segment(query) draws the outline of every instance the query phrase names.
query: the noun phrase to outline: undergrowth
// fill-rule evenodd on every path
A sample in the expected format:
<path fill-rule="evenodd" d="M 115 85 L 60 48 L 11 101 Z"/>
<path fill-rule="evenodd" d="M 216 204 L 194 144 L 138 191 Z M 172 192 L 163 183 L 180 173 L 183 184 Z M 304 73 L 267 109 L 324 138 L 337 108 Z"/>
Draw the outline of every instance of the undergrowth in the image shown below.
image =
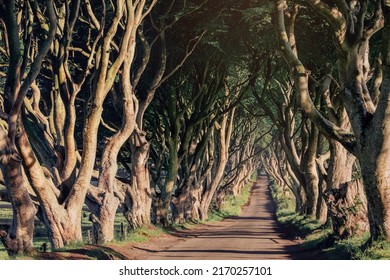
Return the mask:
<path fill-rule="evenodd" d="M 252 187 L 252 183 L 247 183 L 242 189 L 240 194 L 236 196 L 228 195 L 226 196 L 225 201 L 220 210 L 211 210 L 208 216 L 207 222 L 221 221 L 222 220 L 228 217 L 235 216 L 237 216 L 241 214 L 242 208 L 248 201 L 250 195 L 250 191 Z"/>
<path fill-rule="evenodd" d="M 285 195 L 283 191 L 278 186 L 272 185 L 271 190 L 272 196 L 276 205 L 276 218 L 286 233 L 286 237 L 293 239 L 305 239 L 301 245 L 305 250 L 320 251 L 322 259 L 343 260 L 347 259 L 366 260 L 390 259 L 390 243 L 383 241 L 370 243 L 370 238 L 369 233 L 344 240 L 335 240 L 332 235 L 332 230 L 325 225 L 321 225 L 315 218 L 297 214 L 295 211 L 294 201 L 291 195 Z"/>

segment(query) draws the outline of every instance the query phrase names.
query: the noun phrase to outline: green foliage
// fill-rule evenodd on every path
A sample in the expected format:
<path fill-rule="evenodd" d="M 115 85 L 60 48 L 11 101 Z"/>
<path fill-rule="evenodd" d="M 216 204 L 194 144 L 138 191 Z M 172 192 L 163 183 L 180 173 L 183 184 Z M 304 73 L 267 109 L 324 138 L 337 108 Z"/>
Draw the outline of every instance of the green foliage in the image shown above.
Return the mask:
<path fill-rule="evenodd" d="M 252 7 L 248 9 L 243 12 L 243 19 L 249 24 L 250 24 L 253 29 L 256 27 L 257 31 L 258 30 L 269 28 L 269 25 L 272 24 L 272 20 L 270 15 L 270 11 L 272 11 L 273 7 L 272 3 L 268 3 L 262 6 Z"/>
<path fill-rule="evenodd" d="M 250 7 L 242 12 L 243 18 L 243 22 L 247 25 L 246 32 L 246 40 L 251 42 L 251 44 L 256 45 L 264 49 L 274 49 L 277 44 L 273 25 L 271 15 L 274 8 L 273 1 L 267 3 Z"/>

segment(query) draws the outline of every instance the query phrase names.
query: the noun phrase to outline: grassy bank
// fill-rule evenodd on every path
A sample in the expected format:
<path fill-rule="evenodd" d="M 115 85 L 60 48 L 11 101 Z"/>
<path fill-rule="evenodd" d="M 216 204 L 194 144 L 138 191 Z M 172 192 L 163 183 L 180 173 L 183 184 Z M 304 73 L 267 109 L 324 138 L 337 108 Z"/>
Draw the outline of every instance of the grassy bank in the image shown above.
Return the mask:
<path fill-rule="evenodd" d="M 225 198 L 225 203 L 224 203 L 219 211 L 215 210 L 210 211 L 209 216 L 207 222 L 213 221 L 220 221 L 228 217 L 233 216 L 237 216 L 241 214 L 242 208 L 248 201 L 250 196 L 250 193 L 253 183 L 247 183 L 242 189 L 240 194 L 236 196 L 228 195 Z"/>
<path fill-rule="evenodd" d="M 120 244 L 125 244 L 130 242 L 141 243 L 145 242 L 150 238 L 159 236 L 164 233 L 165 233 L 169 232 L 163 228 L 159 226 L 144 226 L 130 231 L 125 237 L 117 236 L 114 242 L 111 243 Z"/>
<path fill-rule="evenodd" d="M 369 234 L 364 235 L 340 241 L 334 241 L 331 237 L 332 230 L 328 227 L 319 223 L 316 219 L 295 213 L 294 208 L 295 208 L 292 194 L 286 196 L 280 187 L 273 185 L 271 191 L 274 201 L 277 207 L 276 216 L 279 223 L 286 233 L 286 237 L 293 239 L 303 239 L 304 241 L 301 246 L 307 250 L 320 251 L 322 259 L 330 259 L 337 260 L 348 259 L 367 260 L 390 259 L 390 242 L 377 242 L 367 245 L 369 240 Z"/>

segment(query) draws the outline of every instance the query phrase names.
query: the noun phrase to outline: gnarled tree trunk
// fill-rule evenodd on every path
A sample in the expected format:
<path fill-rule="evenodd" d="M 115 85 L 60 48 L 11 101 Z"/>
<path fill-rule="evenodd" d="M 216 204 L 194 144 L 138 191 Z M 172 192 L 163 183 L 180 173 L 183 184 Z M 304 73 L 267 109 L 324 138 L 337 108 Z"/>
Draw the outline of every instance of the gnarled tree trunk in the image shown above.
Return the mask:
<path fill-rule="evenodd" d="M 81 222 L 81 208 L 79 212 L 74 209 L 63 206 L 59 204 L 60 200 L 60 192 L 55 186 L 52 181 L 47 178 L 33 151 L 26 133 L 22 128 L 17 139 L 20 152 L 26 167 L 26 173 L 30 180 L 31 186 L 39 199 L 45 225 L 47 229 L 49 238 L 53 249 L 61 248 L 72 243 L 82 241 Z"/>
<path fill-rule="evenodd" d="M 22 172 L 22 160 L 18 153 L 10 143 L 9 139 L 5 130 L 0 125 L 0 165 L 8 194 L 12 206 L 13 214 L 12 224 L 7 232 L 0 230 L 0 238 L 3 243 L 5 248 L 10 256 L 27 254 L 26 255 L 33 253 L 33 249 L 34 218 L 37 211 L 32 201 L 28 192 L 27 182 L 25 182 Z"/>
<path fill-rule="evenodd" d="M 214 195 L 215 195 L 218 188 L 223 177 L 225 168 L 228 160 L 228 148 L 230 144 L 231 134 L 232 136 L 233 121 L 235 113 L 235 109 L 233 109 L 231 113 L 223 116 L 220 128 L 217 132 L 217 137 L 218 141 L 217 145 L 218 153 L 218 158 L 215 173 L 214 173 L 210 184 L 207 184 L 203 193 L 202 194 L 202 199 L 200 205 L 200 219 L 205 221 L 208 217 L 208 211 Z"/>
<path fill-rule="evenodd" d="M 133 87 L 131 83 L 131 66 L 135 55 L 136 39 L 136 34 L 138 26 L 132 23 L 131 14 L 135 12 L 129 9 L 128 22 L 126 31 L 131 35 L 128 41 L 126 56 L 124 60 L 121 81 L 123 94 L 122 123 L 121 129 L 108 141 L 104 150 L 101 162 L 101 170 L 99 175 L 98 190 L 101 194 L 95 197 L 92 201 L 97 202 L 91 208 L 91 220 L 93 223 L 93 235 L 97 244 L 113 241 L 114 237 L 114 222 L 116 213 L 119 203 L 119 199 L 115 196 L 114 191 L 116 187 L 116 176 L 118 169 L 117 158 L 121 148 L 133 133 L 136 127 L 136 117 L 138 109 L 138 101 L 135 96 Z"/>
<path fill-rule="evenodd" d="M 171 141 L 173 142 L 170 146 L 168 161 L 168 168 L 164 186 L 161 191 L 158 204 L 157 213 L 157 219 L 163 226 L 168 226 L 170 222 L 169 215 L 170 205 L 171 201 L 172 193 L 177 181 L 178 170 L 179 166 L 179 161 L 178 156 L 177 145 L 176 141 L 179 139 L 172 139 Z"/>
<path fill-rule="evenodd" d="M 367 210 L 367 201 L 364 197 L 363 185 L 360 183 L 351 184 L 353 167 L 356 158 L 351 154 L 339 143 L 331 141 L 331 153 L 327 179 L 327 188 L 325 192 L 325 199 L 329 209 L 329 212 L 335 236 L 339 238 L 346 238 L 350 237 L 354 234 L 361 233 L 365 230 L 367 230 L 368 221 Z M 354 209 L 353 211 L 349 211 L 348 209 Z M 366 226 L 362 225 L 366 222 Z"/>
<path fill-rule="evenodd" d="M 319 133 L 317 128 L 311 122 L 310 124 L 305 124 L 311 127 L 307 129 L 308 139 L 307 148 L 302 159 L 301 164 L 304 171 L 304 175 L 306 183 L 305 185 L 306 201 L 306 205 L 305 214 L 315 217 L 317 212 L 318 200 L 319 191 L 318 187 L 319 183 L 318 171 L 317 170 L 316 157 L 318 138 Z"/>
<path fill-rule="evenodd" d="M 367 203 L 361 180 L 355 180 L 339 185 L 338 188 L 334 188 L 326 190 L 325 195 L 332 222 L 334 233 L 338 238 L 347 238 L 367 232 L 369 228 L 369 224 L 367 218 Z"/>
<path fill-rule="evenodd" d="M 135 131 L 131 138 L 131 148 L 132 176 L 131 185 L 126 187 L 126 195 L 125 202 L 122 207 L 122 210 L 129 224 L 129 228 L 135 228 L 150 224 L 151 220 L 151 216 L 152 194 L 150 186 L 150 176 L 148 167 L 149 151 L 149 144 L 145 136 L 145 132 Z"/>

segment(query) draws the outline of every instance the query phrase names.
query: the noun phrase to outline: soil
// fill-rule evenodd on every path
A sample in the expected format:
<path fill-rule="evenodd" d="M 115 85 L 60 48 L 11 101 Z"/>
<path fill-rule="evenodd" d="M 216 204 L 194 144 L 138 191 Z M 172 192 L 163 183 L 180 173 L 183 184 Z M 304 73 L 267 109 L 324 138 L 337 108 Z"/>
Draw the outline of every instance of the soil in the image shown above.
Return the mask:
<path fill-rule="evenodd" d="M 213 259 L 217 260 L 230 259 L 317 259 L 321 258 L 316 252 L 306 251 L 299 246 L 302 241 L 288 239 L 276 222 L 274 216 L 275 210 L 268 186 L 266 176 L 257 179 L 253 186 L 249 203 L 244 207 L 241 215 L 229 218 L 219 222 L 198 225 L 190 229 L 176 230 L 171 233 L 149 238 L 148 241 L 142 243 L 110 244 L 103 246 L 87 245 L 80 249 L 70 250 L 66 252 L 40 253 L 34 259 L 81 259 L 146 260 L 183 259 Z"/>

